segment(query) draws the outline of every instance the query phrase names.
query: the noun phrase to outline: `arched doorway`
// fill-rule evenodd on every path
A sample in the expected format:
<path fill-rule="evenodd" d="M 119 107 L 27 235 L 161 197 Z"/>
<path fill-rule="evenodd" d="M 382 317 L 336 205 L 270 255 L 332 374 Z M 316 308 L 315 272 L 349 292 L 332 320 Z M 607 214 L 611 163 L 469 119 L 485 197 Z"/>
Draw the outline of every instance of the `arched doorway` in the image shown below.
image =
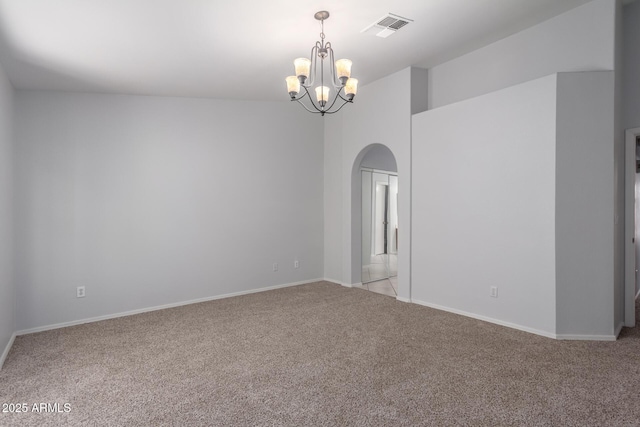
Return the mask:
<path fill-rule="evenodd" d="M 356 261 L 360 280 L 357 286 L 366 290 L 394 297 L 398 294 L 398 192 L 398 176 L 395 156 L 387 146 L 380 144 L 373 144 L 364 148 L 356 158 L 353 166 L 352 181 L 352 237 L 352 249 L 359 253 L 351 259 Z"/>

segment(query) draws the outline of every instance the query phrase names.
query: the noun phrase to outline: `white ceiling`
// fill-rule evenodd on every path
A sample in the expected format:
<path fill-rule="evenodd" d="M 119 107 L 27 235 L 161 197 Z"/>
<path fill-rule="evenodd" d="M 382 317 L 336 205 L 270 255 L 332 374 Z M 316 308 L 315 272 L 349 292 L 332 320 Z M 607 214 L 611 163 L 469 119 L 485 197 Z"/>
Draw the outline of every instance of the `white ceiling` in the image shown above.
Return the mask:
<path fill-rule="evenodd" d="M 363 85 L 411 65 L 427 67 L 443 62 L 514 33 L 589 1 L 583 0 L 226 0 L 0 0 L 0 62 L 16 88 L 269 100 L 288 100 L 284 78 L 293 73 L 292 59 L 307 55 L 319 37 L 320 25 L 313 17 L 315 11 L 328 10 L 332 15 L 325 23 L 326 40 L 331 42 L 338 58 L 350 58 L 353 62 L 353 74 Z M 386 39 L 360 33 L 362 29 L 389 12 L 413 19 L 412 23 Z"/>

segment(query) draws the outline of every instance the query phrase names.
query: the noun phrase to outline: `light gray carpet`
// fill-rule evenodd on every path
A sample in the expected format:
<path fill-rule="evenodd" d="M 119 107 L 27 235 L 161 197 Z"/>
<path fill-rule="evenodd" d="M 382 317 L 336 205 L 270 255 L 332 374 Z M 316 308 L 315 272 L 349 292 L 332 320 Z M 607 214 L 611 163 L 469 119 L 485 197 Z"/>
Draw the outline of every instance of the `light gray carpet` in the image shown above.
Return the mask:
<path fill-rule="evenodd" d="M 180 426 L 203 425 L 376 425 L 471 425 L 638 426 L 640 422 L 640 335 L 638 328 L 625 329 L 617 342 L 576 342 L 558 341 L 403 302 L 370 292 L 323 282 L 204 303 L 18 337 L 0 374 L 0 403 L 71 403 L 70 413 L 0 413 L 0 425 L 102 425 L 169 425 Z"/>

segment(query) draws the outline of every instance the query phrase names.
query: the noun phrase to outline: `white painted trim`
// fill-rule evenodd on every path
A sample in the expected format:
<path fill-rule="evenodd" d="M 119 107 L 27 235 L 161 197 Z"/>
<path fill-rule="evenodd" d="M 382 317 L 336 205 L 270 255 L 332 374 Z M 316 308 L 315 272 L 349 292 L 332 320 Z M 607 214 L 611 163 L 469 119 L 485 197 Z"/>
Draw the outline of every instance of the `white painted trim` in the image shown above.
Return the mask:
<path fill-rule="evenodd" d="M 583 335 L 561 334 L 557 334 L 536 329 L 496 319 L 443 306 L 413 299 L 410 302 L 420 305 L 448 312 L 503 326 L 546 337 L 559 340 L 579 340 L 602 341 L 615 341 L 620 330 L 623 324 L 620 324 L 615 335 Z"/>
<path fill-rule="evenodd" d="M 336 284 L 347 287 L 351 287 L 351 285 L 346 284 L 338 280 L 333 279 L 329 278 L 324 278 L 321 280 L 328 282 L 335 284 Z"/>
<path fill-rule="evenodd" d="M 623 238 L 624 242 L 624 309 L 624 321 L 626 326 L 630 327 L 634 327 L 636 322 L 635 315 L 635 300 L 633 297 L 635 293 L 636 281 L 636 253 L 634 240 L 636 223 L 635 212 L 635 197 L 636 191 L 635 187 L 636 173 L 636 140 L 640 133 L 640 128 L 634 128 L 625 130 L 625 147 L 624 198 L 625 205 L 624 212 L 625 217 Z"/>
<path fill-rule="evenodd" d="M 327 278 L 321 279 L 323 280 L 332 283 L 337 284 L 344 287 L 351 288 L 355 286 L 357 286 L 357 284 L 351 284 L 347 283 L 337 280 Z"/>
<path fill-rule="evenodd" d="M 508 322 L 468 312 L 439 305 L 413 299 L 410 302 L 420 305 L 444 311 L 468 317 L 511 328 L 550 338 L 556 339 L 557 335 L 556 334 L 528 327 Z"/>
<path fill-rule="evenodd" d="M 558 334 L 557 337 L 558 340 L 574 340 L 597 341 L 616 341 L 617 338 L 616 335 L 582 335 L 562 334 Z"/>
<path fill-rule="evenodd" d="M 11 337 L 4 351 L 0 357 L 0 370 L 1 370 L 8 355 L 13 344 L 17 334 L 15 332 Z"/>
<path fill-rule="evenodd" d="M 396 296 L 396 300 L 402 302 L 406 303 L 410 303 L 412 302 L 410 298 L 400 297 L 401 296 Z"/>
<path fill-rule="evenodd" d="M 14 335 L 23 335 L 50 330 L 83 324 L 90 323 L 138 314 L 171 308 L 198 303 L 221 299 L 284 288 L 323 281 L 325 279 L 316 279 L 290 283 L 255 289 L 214 296 L 173 303 L 123 312 L 72 321 L 49 325 L 18 331 Z"/>

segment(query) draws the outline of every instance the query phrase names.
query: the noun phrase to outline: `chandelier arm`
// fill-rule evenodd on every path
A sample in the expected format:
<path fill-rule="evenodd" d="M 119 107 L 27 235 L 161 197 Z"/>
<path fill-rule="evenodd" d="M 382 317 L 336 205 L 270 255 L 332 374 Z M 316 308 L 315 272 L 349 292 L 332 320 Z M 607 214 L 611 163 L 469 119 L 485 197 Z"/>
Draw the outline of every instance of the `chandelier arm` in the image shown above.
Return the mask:
<path fill-rule="evenodd" d="M 294 101 L 298 101 L 301 100 L 306 97 L 306 96 L 310 94 L 307 92 L 301 96 L 297 98 L 293 98 L 290 100 Z"/>
<path fill-rule="evenodd" d="M 342 97 L 342 94 L 341 96 L 339 92 L 338 95 L 342 100 L 346 102 L 353 103 L 353 101 L 351 100 L 345 99 L 347 98 Z"/>
<path fill-rule="evenodd" d="M 316 70 L 317 66 L 318 48 L 318 41 L 316 44 L 311 50 L 310 57 L 311 62 L 310 67 L 310 73 L 308 80 L 302 86 L 308 87 L 312 87 L 315 81 Z"/>
<path fill-rule="evenodd" d="M 322 113 L 322 112 L 318 110 L 319 111 L 314 111 L 308 108 L 300 99 L 296 99 L 295 101 L 296 101 L 305 108 L 308 112 L 316 114 L 318 113 Z M 314 107 L 315 109 L 315 104 Z M 313 106 L 313 103 L 312 104 Z"/>
<path fill-rule="evenodd" d="M 342 109 L 347 103 L 351 103 L 351 101 L 345 100 L 341 106 L 337 109 L 334 111 L 327 111 L 324 113 L 328 114 L 332 114 L 336 113 Z M 340 97 L 343 99 L 345 98 Z"/>
<path fill-rule="evenodd" d="M 312 86 L 316 76 L 316 71 L 315 73 L 316 65 L 316 56 L 318 56 L 314 53 L 318 51 L 318 47 L 316 42 L 316 46 L 312 47 L 311 50 L 311 56 L 309 56 L 311 63 L 310 65 L 309 63 L 309 76 L 305 82 L 300 84 L 302 86 L 306 87 L 310 87 Z"/>
<path fill-rule="evenodd" d="M 334 55 L 334 52 L 331 46 L 330 42 L 328 42 L 326 47 L 329 53 L 330 64 L 331 68 L 331 74 L 332 82 L 333 86 L 337 89 L 341 88 L 342 86 L 341 82 L 338 81 L 336 71 Z"/>
<path fill-rule="evenodd" d="M 333 100 L 333 101 L 329 107 L 328 108 L 327 107 L 325 111 L 328 111 L 332 109 L 338 99 L 338 97 L 340 96 L 336 95 Z"/>
<path fill-rule="evenodd" d="M 323 89 L 324 87 L 324 61 L 325 57 L 321 57 L 320 66 L 320 81 L 321 79 L 320 85 Z M 322 112 L 326 111 L 325 106 L 326 108 L 326 102 L 327 100 L 324 101 L 324 105 L 322 105 L 322 101 L 318 100 L 319 106 L 320 104 L 320 109 Z M 322 99 L 324 99 L 324 92 L 321 88 L 322 95 Z M 323 34 L 323 42 L 324 40 L 324 32 Z"/>

